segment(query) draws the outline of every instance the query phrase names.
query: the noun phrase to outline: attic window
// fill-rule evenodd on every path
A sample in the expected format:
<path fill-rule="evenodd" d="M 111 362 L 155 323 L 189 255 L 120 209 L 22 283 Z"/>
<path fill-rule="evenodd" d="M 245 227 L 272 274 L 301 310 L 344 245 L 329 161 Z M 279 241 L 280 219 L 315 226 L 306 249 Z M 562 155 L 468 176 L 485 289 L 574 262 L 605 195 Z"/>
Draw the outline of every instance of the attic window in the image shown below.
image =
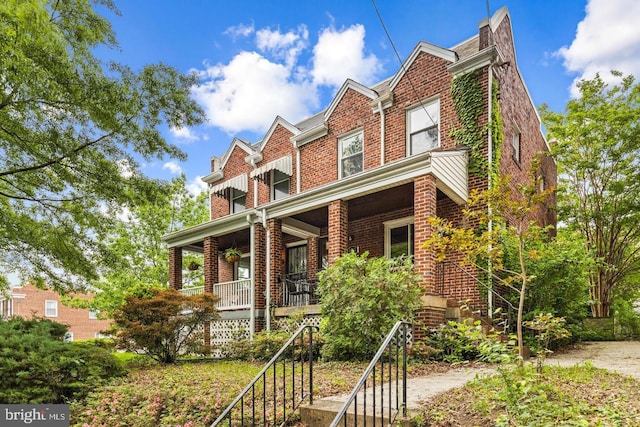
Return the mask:
<path fill-rule="evenodd" d="M 339 139 L 338 145 L 340 161 L 340 177 L 344 178 L 363 171 L 363 150 L 364 146 L 363 141 L 363 132 L 360 131 Z"/>
<path fill-rule="evenodd" d="M 424 102 L 419 105 L 414 107 L 407 111 L 407 145 L 408 155 L 413 155 L 433 150 L 439 146 L 439 100 L 429 102 Z"/>

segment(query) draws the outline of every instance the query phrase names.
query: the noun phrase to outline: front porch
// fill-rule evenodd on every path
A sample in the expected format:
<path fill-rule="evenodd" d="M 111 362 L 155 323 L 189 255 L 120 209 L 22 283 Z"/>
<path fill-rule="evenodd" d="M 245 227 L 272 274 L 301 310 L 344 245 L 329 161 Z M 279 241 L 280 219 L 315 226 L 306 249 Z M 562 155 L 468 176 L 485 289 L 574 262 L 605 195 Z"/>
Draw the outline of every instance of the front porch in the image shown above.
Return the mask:
<path fill-rule="evenodd" d="M 423 274 L 425 294 L 440 295 L 436 286 L 435 262 L 434 255 L 420 246 L 432 232 L 427 220 L 432 215 L 445 216 L 457 212 L 466 194 L 466 151 L 422 154 L 324 186 L 307 190 L 263 205 L 258 209 L 249 209 L 218 218 L 191 228 L 175 232 L 165 238 L 170 248 L 170 283 L 172 288 L 181 289 L 183 285 L 183 251 L 195 252 L 202 257 L 204 285 L 183 289 L 184 293 L 213 293 L 221 297 L 217 305 L 222 315 L 249 318 L 249 337 L 258 331 L 274 327 L 282 317 L 301 310 L 308 314 L 319 313 L 317 287 L 318 281 L 317 272 L 325 268 L 336 258 L 349 251 L 366 252 L 372 257 L 412 255 L 417 270 Z M 244 255 L 239 261 L 227 262 L 222 254 L 229 247 L 238 248 Z M 226 197 L 221 192 L 212 197 Z"/>

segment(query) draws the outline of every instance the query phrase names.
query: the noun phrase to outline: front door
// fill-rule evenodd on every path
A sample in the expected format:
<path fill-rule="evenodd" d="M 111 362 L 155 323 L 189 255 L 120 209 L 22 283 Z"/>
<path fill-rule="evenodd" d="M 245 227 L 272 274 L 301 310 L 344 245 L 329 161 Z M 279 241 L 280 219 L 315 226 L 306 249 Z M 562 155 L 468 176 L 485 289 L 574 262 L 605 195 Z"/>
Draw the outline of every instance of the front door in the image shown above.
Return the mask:
<path fill-rule="evenodd" d="M 295 279 L 302 278 L 306 275 L 307 271 L 307 244 L 303 245 L 288 247 L 287 250 L 287 269 L 286 273 L 288 277 L 295 278 Z"/>

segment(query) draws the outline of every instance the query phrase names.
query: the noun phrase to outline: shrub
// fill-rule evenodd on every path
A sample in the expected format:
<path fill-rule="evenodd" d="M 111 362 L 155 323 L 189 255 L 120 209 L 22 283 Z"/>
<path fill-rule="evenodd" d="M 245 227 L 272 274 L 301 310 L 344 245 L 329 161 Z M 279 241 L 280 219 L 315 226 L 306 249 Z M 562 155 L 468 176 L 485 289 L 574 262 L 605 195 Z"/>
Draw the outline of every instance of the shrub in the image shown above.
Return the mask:
<path fill-rule="evenodd" d="M 82 398 L 90 391 L 113 377 L 123 375 L 125 371 L 120 363 L 106 350 L 90 342 L 64 343 L 63 338 L 67 330 L 66 326 L 47 319 L 38 319 L 26 320 L 19 317 L 8 320 L 0 320 L 0 376 L 2 383 L 0 390 L 0 403 L 61 403 L 73 398 Z"/>
<path fill-rule="evenodd" d="M 502 342 L 500 333 L 492 330 L 488 333 L 484 332 L 481 321 L 478 320 L 472 323 L 451 321 L 429 332 L 425 344 L 438 350 L 434 355 L 434 359 L 449 362 L 457 362 L 475 360 L 493 363 L 505 363 L 513 360 L 514 352 L 512 348 L 516 340 L 511 340 L 506 343 Z"/>
<path fill-rule="evenodd" d="M 267 361 L 273 357 L 287 341 L 292 335 L 284 330 L 272 331 L 268 331 L 264 330 L 255 334 L 253 340 L 246 338 L 229 342 L 225 347 L 225 356 L 230 358 L 248 361 L 256 360 Z"/>
<path fill-rule="evenodd" d="M 412 321 L 415 312 L 421 305 L 420 297 L 421 291 L 419 286 L 420 276 L 413 271 L 413 264 L 410 258 L 399 259 L 369 258 L 367 252 L 361 255 L 351 252 L 336 259 L 335 263 L 319 274 L 320 283 L 318 287 L 321 303 L 321 331 L 324 341 L 321 353 L 324 358 L 330 360 L 365 360 L 374 355 L 383 338 L 398 320 Z"/>
<path fill-rule="evenodd" d="M 141 298 L 130 296 L 126 298 L 126 302 L 121 309 L 114 314 L 115 327 L 119 329 L 116 336 L 116 342 L 120 347 L 136 352 L 141 352 L 162 363 L 173 363 L 181 352 L 189 350 L 195 352 L 204 352 L 201 330 L 203 325 L 217 319 L 219 316 L 215 307 L 217 296 L 210 294 L 203 294 L 192 296 L 184 295 L 173 289 L 159 290 L 155 289 L 150 291 L 150 296 Z"/>

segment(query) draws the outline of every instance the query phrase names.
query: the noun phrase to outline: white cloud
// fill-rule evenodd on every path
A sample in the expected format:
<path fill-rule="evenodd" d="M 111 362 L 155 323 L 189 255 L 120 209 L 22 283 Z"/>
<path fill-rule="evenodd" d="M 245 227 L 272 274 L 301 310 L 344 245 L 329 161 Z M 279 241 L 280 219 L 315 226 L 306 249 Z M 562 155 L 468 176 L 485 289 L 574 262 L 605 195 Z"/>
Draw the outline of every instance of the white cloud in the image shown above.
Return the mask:
<path fill-rule="evenodd" d="M 210 124 L 219 127 L 231 135 L 246 130 L 264 133 L 277 114 L 296 122 L 310 114 L 311 108 L 316 107 L 318 100 L 316 89 L 307 82 L 296 81 L 291 70 L 284 65 L 274 62 L 255 52 L 241 52 L 226 65 L 219 65 L 208 67 L 205 72 L 205 82 L 192 90 L 193 95 L 205 108 Z"/>
<path fill-rule="evenodd" d="M 322 30 L 318 42 L 314 48 L 313 68 L 312 75 L 316 84 L 338 87 L 344 83 L 345 79 L 349 78 L 364 84 L 371 84 L 382 70 L 382 65 L 376 56 L 372 54 L 365 56 L 365 29 L 363 25 L 357 24 L 341 31 L 332 27 Z"/>
<path fill-rule="evenodd" d="M 366 55 L 364 42 L 365 30 L 362 25 L 355 25 L 339 31 L 332 27 L 321 32 L 317 44 L 310 50 L 307 26 L 301 25 L 295 29 L 283 33 L 279 30 L 246 28 L 242 26 L 228 28 L 226 33 L 248 35 L 255 31 L 256 51 L 242 51 L 225 64 L 205 65 L 205 69 L 197 71 L 201 78 L 201 85 L 192 89 L 193 96 L 205 109 L 209 124 L 219 128 L 231 135 L 244 131 L 265 132 L 278 114 L 293 124 L 315 112 L 319 107 L 320 91 L 340 87 L 348 77 L 364 84 L 374 83 L 382 70 L 381 62 L 373 55 Z"/>
<path fill-rule="evenodd" d="M 236 26 L 232 26 L 226 29 L 224 33 L 230 35 L 233 40 L 234 40 L 240 37 L 247 37 L 251 35 L 255 30 L 254 24 L 253 22 L 249 25 L 240 24 Z"/>
<path fill-rule="evenodd" d="M 257 46 L 261 51 L 272 53 L 276 59 L 284 59 L 287 68 L 293 67 L 303 49 L 307 47 L 308 41 L 308 31 L 306 25 L 300 25 L 296 31 L 290 31 L 283 34 L 279 30 L 273 31 L 269 29 L 262 29 L 256 32 L 256 40 Z"/>
<path fill-rule="evenodd" d="M 185 127 L 178 128 L 172 127 L 170 127 L 169 130 L 172 135 L 176 138 L 189 141 L 196 141 L 200 139 L 199 137 L 192 132 L 189 128 Z"/>
<path fill-rule="evenodd" d="M 181 166 L 174 161 L 170 161 L 163 164 L 162 169 L 163 169 L 169 170 L 172 174 L 176 175 L 181 173 L 183 171 L 182 170 Z"/>
<path fill-rule="evenodd" d="M 197 195 L 204 191 L 208 191 L 208 185 L 204 182 L 201 180 L 202 176 L 198 176 L 195 178 L 190 182 L 186 184 L 186 189 L 192 194 Z"/>
<path fill-rule="evenodd" d="M 610 81 L 612 77 L 609 71 L 614 69 L 638 77 L 640 73 L 640 3 L 636 0 L 589 0 L 586 9 L 586 16 L 578 25 L 575 38 L 569 47 L 564 46 L 556 54 L 564 59 L 564 65 L 567 70 L 579 74 L 572 88 L 572 95 L 577 96 L 575 84 L 578 80 L 592 78 L 599 72 L 604 81 Z"/>

